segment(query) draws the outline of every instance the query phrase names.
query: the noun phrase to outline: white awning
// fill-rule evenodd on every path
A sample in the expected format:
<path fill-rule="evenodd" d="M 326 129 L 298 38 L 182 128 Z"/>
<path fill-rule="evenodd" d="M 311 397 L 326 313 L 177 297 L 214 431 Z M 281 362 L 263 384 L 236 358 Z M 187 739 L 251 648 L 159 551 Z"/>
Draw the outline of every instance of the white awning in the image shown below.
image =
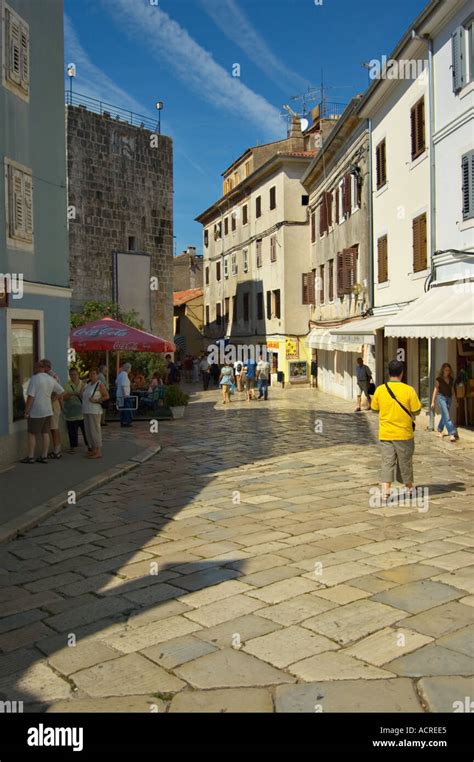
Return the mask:
<path fill-rule="evenodd" d="M 362 346 L 351 341 L 347 341 L 341 337 L 332 335 L 332 332 L 328 329 L 320 329 L 314 328 L 307 337 L 306 342 L 307 346 L 312 349 L 316 349 L 332 351 L 339 351 L 360 353 L 362 350 Z"/>
<path fill-rule="evenodd" d="M 306 343 L 309 348 L 314 349 L 332 349 L 332 338 L 329 330 L 323 329 L 314 328 L 306 338 Z"/>
<path fill-rule="evenodd" d="M 355 344 L 357 345 L 368 344 L 375 345 L 375 334 L 376 330 L 383 328 L 386 323 L 389 319 L 389 316 L 385 315 L 351 321 L 337 328 L 331 330 L 332 336 L 348 344 Z"/>
<path fill-rule="evenodd" d="M 388 319 L 385 328 L 385 337 L 427 338 L 474 339 L 474 282 L 460 282 L 458 283 L 434 287 L 396 315 Z"/>

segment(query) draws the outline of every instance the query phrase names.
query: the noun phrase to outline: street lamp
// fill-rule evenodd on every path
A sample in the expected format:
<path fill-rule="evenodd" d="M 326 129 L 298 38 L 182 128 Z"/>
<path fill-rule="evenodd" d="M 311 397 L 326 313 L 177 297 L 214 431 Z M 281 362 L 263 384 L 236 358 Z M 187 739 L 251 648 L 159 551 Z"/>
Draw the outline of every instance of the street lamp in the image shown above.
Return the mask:
<path fill-rule="evenodd" d="M 76 75 L 76 67 L 74 63 L 71 63 L 67 65 L 67 76 L 69 77 L 70 81 L 70 102 L 72 105 L 72 83 L 73 79 Z"/>
<path fill-rule="evenodd" d="M 156 103 L 156 108 L 158 111 L 158 134 L 161 134 L 161 112 L 164 106 L 163 102 L 160 101 Z"/>

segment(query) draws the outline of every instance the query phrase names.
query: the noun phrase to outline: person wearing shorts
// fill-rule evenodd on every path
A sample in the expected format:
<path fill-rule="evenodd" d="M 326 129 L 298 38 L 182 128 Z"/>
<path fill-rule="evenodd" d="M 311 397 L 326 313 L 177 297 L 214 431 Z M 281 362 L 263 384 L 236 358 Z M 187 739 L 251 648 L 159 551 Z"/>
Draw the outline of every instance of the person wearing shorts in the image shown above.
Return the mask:
<path fill-rule="evenodd" d="M 62 398 L 56 394 L 53 394 L 52 399 L 52 410 L 51 433 L 52 446 L 53 448 L 48 457 L 52 459 L 59 459 L 62 457 L 61 450 L 61 440 L 59 426 L 60 417 L 62 409 Z M 46 371 L 55 381 L 59 383 L 59 378 L 53 370 L 51 361 L 47 359 L 44 359 L 40 361 L 46 369 Z"/>
<path fill-rule="evenodd" d="M 43 464 L 48 463 L 49 439 L 53 416 L 52 401 L 52 395 L 62 396 L 64 390 L 60 385 L 49 373 L 49 368 L 41 361 L 35 365 L 35 371 L 28 385 L 26 405 L 24 415 L 28 422 L 27 428 L 28 434 L 28 455 L 20 462 L 29 464 L 35 463 L 35 453 L 37 438 L 41 443 L 41 454 L 36 461 Z"/>
<path fill-rule="evenodd" d="M 401 361 L 393 360 L 388 364 L 389 380 L 386 384 L 381 384 L 376 390 L 372 400 L 372 410 L 379 412 L 379 434 L 381 457 L 381 476 L 382 490 L 381 494 L 382 504 L 386 504 L 391 494 L 391 485 L 394 480 L 404 484 L 409 494 L 414 494 L 413 458 L 415 446 L 414 439 L 413 417 L 417 416 L 421 411 L 421 403 L 414 389 L 410 386 L 402 382 L 405 367 Z"/>
<path fill-rule="evenodd" d="M 362 394 L 365 395 L 367 402 L 367 409 L 371 410 L 371 400 L 369 392 L 369 387 L 372 378 L 372 374 L 368 366 L 363 363 L 363 360 L 360 356 L 357 360 L 356 372 L 357 384 L 359 388 L 359 392 L 357 396 L 357 406 L 355 412 L 361 412 L 361 406 Z"/>

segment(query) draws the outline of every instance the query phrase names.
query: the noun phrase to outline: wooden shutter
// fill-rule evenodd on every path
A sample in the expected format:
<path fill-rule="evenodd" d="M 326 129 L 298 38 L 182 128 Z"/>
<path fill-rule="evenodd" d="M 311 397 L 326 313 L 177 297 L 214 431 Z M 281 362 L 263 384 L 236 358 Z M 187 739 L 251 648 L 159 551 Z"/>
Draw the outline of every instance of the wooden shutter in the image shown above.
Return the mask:
<path fill-rule="evenodd" d="M 15 19 L 9 11 L 5 8 L 8 38 L 7 69 L 7 76 L 9 80 L 21 86 L 21 26 L 17 19 Z"/>
<path fill-rule="evenodd" d="M 344 272 L 343 267 L 344 265 L 343 252 L 339 252 L 337 255 L 337 293 L 338 297 L 342 297 L 344 294 Z"/>
<path fill-rule="evenodd" d="M 328 293 L 328 297 L 329 301 L 333 301 L 334 297 L 334 261 L 335 260 L 331 259 L 328 264 L 329 268 L 329 272 Z"/>
<path fill-rule="evenodd" d="M 411 157 L 413 161 L 425 151 L 425 115 L 424 96 L 411 108 Z"/>
<path fill-rule="evenodd" d="M 472 150 L 462 157 L 462 195 L 463 221 L 474 217 L 474 150 Z"/>
<path fill-rule="evenodd" d="M 272 295 L 271 291 L 267 291 L 266 294 L 266 303 L 267 319 L 270 320 L 272 316 Z"/>
<path fill-rule="evenodd" d="M 333 221 L 332 217 L 333 203 L 333 196 L 332 192 L 328 192 L 326 195 L 327 215 L 327 220 L 328 230 L 332 225 Z"/>
<path fill-rule="evenodd" d="M 344 249 L 342 253 L 342 280 L 343 294 L 351 294 L 356 281 L 357 263 L 357 248 Z"/>
<path fill-rule="evenodd" d="M 247 224 L 248 220 L 248 208 L 246 203 L 243 207 L 242 214 L 242 223 L 243 225 Z"/>
<path fill-rule="evenodd" d="M 423 214 L 413 220 L 413 272 L 419 272 L 425 270 L 427 267 L 427 237 L 426 214 Z"/>
<path fill-rule="evenodd" d="M 461 26 L 456 29 L 452 35 L 452 84 L 454 93 L 458 93 L 466 84 L 466 74 L 465 45 L 465 29 Z"/>
<path fill-rule="evenodd" d="M 350 173 L 344 177 L 344 185 L 345 207 L 345 214 L 349 216 L 351 212 L 352 196 L 351 189 L 352 183 Z"/>
<path fill-rule="evenodd" d="M 339 197 L 340 195 L 339 190 L 339 186 L 335 191 L 335 222 L 338 223 L 340 218 L 339 211 Z"/>
<path fill-rule="evenodd" d="M 206 228 L 206 230 L 204 230 L 204 243 L 205 247 L 208 247 L 209 241 L 209 232 Z"/>
<path fill-rule="evenodd" d="M 270 241 L 270 258 L 271 262 L 275 262 L 277 257 L 276 246 L 276 238 L 275 236 L 271 236 Z"/>
<path fill-rule="evenodd" d="M 386 235 L 378 239 L 377 245 L 378 265 L 378 283 L 382 283 L 388 281 L 388 239 Z"/>
<path fill-rule="evenodd" d="M 311 230 L 311 242 L 314 243 L 316 239 L 316 213 L 314 209 L 313 211 L 312 209 L 310 218 Z"/>
<path fill-rule="evenodd" d="M 23 173 L 24 193 L 24 227 L 25 237 L 27 240 L 32 241 L 33 233 L 33 188 L 32 179 L 30 175 Z"/>
<path fill-rule="evenodd" d="M 20 33 L 21 55 L 20 74 L 21 72 L 21 88 L 27 95 L 29 91 L 29 32 L 27 27 L 22 23 Z"/>
<path fill-rule="evenodd" d="M 386 183 L 386 141 L 384 138 L 378 145 L 376 149 L 376 183 L 377 189 L 383 187 Z"/>
<path fill-rule="evenodd" d="M 14 167 L 10 167 L 10 198 L 11 202 L 10 223 L 11 227 L 10 232 L 11 237 L 24 239 L 25 235 L 25 224 L 24 201 L 23 178 L 23 173 Z"/>
<path fill-rule="evenodd" d="M 324 283 L 324 265 L 320 265 L 320 283 L 319 296 L 319 300 L 320 304 L 323 304 L 325 300 Z"/>
<path fill-rule="evenodd" d="M 332 222 L 332 211 L 331 207 L 332 201 L 332 194 L 327 192 L 322 194 L 320 209 L 320 235 L 323 236 L 325 232 L 328 232 L 329 227 Z"/>

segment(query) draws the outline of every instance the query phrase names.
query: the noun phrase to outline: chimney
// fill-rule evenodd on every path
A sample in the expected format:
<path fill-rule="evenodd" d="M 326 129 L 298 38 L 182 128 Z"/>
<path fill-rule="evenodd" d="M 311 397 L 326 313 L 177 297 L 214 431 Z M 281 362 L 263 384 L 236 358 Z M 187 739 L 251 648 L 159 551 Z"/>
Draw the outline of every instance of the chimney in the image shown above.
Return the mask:
<path fill-rule="evenodd" d="M 291 121 L 289 133 L 289 138 L 298 138 L 302 136 L 300 119 L 297 115 L 293 115 Z"/>

